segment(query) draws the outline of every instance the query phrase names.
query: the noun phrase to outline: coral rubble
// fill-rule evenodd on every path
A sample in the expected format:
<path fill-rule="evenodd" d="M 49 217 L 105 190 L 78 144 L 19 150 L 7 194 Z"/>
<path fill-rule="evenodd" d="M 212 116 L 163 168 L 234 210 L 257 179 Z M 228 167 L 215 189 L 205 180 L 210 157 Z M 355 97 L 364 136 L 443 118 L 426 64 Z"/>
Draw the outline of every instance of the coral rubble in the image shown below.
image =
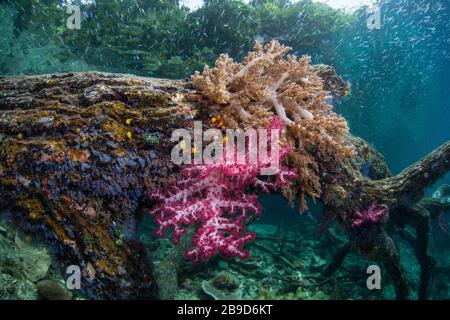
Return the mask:
<path fill-rule="evenodd" d="M 202 281 L 202 288 L 205 293 L 212 297 L 216 300 L 242 300 L 242 285 L 240 284 L 238 279 L 231 274 L 227 272 L 220 272 L 213 279 L 207 280 Z"/>
<path fill-rule="evenodd" d="M 47 249 L 29 242 L 31 237 L 27 236 L 22 238 L 19 231 L 7 225 L 4 221 L 0 221 L 0 300 L 33 300 L 40 297 L 39 290 L 39 283 L 43 281 L 56 281 L 51 258 Z"/>

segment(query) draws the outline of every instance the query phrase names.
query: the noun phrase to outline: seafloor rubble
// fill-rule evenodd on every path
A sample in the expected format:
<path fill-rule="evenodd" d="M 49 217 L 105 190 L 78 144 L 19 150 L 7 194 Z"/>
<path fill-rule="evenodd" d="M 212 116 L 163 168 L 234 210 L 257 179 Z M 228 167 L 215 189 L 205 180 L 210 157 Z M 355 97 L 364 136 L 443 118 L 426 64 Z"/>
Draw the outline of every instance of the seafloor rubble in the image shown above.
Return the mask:
<path fill-rule="evenodd" d="M 59 272 L 57 267 L 52 264 L 51 257 L 47 249 L 37 246 L 31 242 L 31 238 L 21 235 L 21 233 L 10 225 L 0 222 L 0 300 L 7 300 L 64 299 L 71 299 L 73 294 L 64 288 L 64 282 Z"/>
<path fill-rule="evenodd" d="M 249 248 L 251 257 L 247 260 L 235 259 L 225 259 L 220 256 L 203 263 L 194 265 L 183 257 L 184 245 L 173 246 L 166 239 L 156 242 L 148 236 L 155 227 L 150 224 L 144 224 L 142 239 L 147 245 L 156 269 L 162 271 L 154 273 L 160 288 L 160 297 L 166 299 L 284 299 L 292 300 L 303 299 L 309 300 L 320 299 L 396 299 L 395 289 L 391 281 L 382 280 L 382 290 L 367 290 L 367 267 L 378 263 L 350 250 L 340 268 L 330 277 L 322 274 L 338 247 L 344 245 L 348 239 L 341 229 L 335 225 L 326 230 L 320 230 L 320 222 L 315 214 L 306 214 L 296 219 L 297 221 L 281 219 L 278 224 L 267 224 L 267 219 L 249 227 L 256 232 L 256 239 Z M 450 295 L 450 289 L 448 285 L 449 247 L 446 241 L 448 233 L 440 228 L 436 218 L 433 228 L 436 232 L 433 234 L 436 260 L 436 269 L 433 289 L 429 294 L 429 299 L 441 299 Z M 417 292 L 420 285 L 420 266 L 415 258 L 414 247 L 405 236 L 398 232 L 393 234 L 413 293 L 412 298 L 417 298 Z M 264 215 L 295 214 L 280 197 L 274 196 L 262 200 L 265 205 Z M 215 283 L 216 277 L 230 279 L 231 285 L 227 285 L 205 286 L 204 283 Z M 434 195 L 426 200 L 437 202 L 444 208 L 442 199 Z M 450 209 L 447 204 L 446 211 Z"/>
<path fill-rule="evenodd" d="M 315 267 L 309 281 L 330 281 L 345 261 L 347 255 L 357 253 L 383 264 L 392 280 L 397 298 L 411 298 L 411 287 L 400 257 L 396 236 L 402 234 L 413 248 L 421 267 L 419 298 L 427 298 L 429 285 L 435 268 L 435 260 L 430 251 L 431 222 L 437 211 L 449 210 L 442 202 L 423 202 L 423 191 L 450 169 L 450 141 L 395 177 L 391 175 L 381 155 L 362 140 L 350 135 L 345 120 L 334 112 L 328 101 L 347 94 L 348 86 L 330 67 L 312 67 L 307 59 L 285 58 L 286 48 L 276 43 L 263 47 L 258 45 L 242 65 L 221 57 L 216 68 L 194 78 L 195 89 L 190 81 L 174 81 L 101 73 L 86 73 L 0 78 L 0 196 L 4 219 L 16 225 L 25 233 L 46 245 L 64 270 L 70 265 L 78 265 L 83 269 L 82 295 L 88 298 L 175 298 L 180 280 L 189 288 L 189 279 L 177 279 L 181 251 L 191 246 L 189 237 L 180 241 L 179 248 L 168 255 L 163 249 L 153 248 L 150 260 L 139 236 L 138 224 L 152 205 L 146 194 L 173 185 L 180 175 L 179 168 L 170 162 L 172 130 L 179 128 L 191 128 L 194 120 L 201 120 L 210 127 L 217 127 L 217 118 L 222 117 L 228 126 L 255 127 L 266 124 L 275 111 L 286 124 L 286 140 L 292 149 L 285 164 L 299 172 L 299 179 L 284 187 L 282 194 L 292 202 L 298 197 L 301 210 L 306 210 L 306 195 L 323 203 L 323 228 L 328 236 L 334 237 L 328 223 L 337 222 L 346 237 L 335 243 L 337 254 L 328 261 L 305 262 L 300 251 L 291 250 L 274 258 L 289 266 L 289 277 L 296 278 L 302 263 Z M 225 295 L 273 298 L 273 292 L 252 293 L 231 274 L 208 275 L 194 285 L 216 298 L 221 288 L 226 288 Z M 251 273 L 258 269 L 251 260 L 221 263 L 223 271 L 235 264 Z M 252 253 L 270 251 L 261 238 L 252 244 Z M 287 298 L 311 296 L 311 291 L 306 292 L 284 289 Z M 289 246 L 295 246 L 295 238 L 287 233 L 278 237 Z M 331 294 L 316 289 L 316 298 Z M 415 227 L 416 235 L 408 234 L 406 226 Z M 147 242 L 150 247 L 162 242 Z"/>

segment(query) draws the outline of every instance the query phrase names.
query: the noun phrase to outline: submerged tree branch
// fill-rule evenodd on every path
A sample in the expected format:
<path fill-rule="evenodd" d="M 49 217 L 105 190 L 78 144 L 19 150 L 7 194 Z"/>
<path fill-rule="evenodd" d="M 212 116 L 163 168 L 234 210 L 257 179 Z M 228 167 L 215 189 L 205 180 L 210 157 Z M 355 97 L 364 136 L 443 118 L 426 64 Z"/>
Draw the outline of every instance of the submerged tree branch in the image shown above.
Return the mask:
<path fill-rule="evenodd" d="M 396 176 L 376 181 L 371 181 L 367 182 L 365 187 L 368 191 L 377 194 L 380 198 L 380 202 L 384 203 L 384 199 L 390 206 L 401 205 L 407 203 L 414 203 L 420 200 L 423 196 L 424 189 L 434 184 L 437 180 L 445 175 L 450 169 L 450 142 L 447 142 L 419 161 L 404 170 Z"/>

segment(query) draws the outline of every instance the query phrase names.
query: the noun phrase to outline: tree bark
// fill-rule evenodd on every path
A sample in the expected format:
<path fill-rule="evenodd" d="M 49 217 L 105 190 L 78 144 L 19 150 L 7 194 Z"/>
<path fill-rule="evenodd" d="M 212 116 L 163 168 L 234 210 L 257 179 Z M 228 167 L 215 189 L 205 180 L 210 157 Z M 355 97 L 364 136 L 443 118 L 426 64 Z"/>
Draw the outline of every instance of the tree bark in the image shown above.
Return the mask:
<path fill-rule="evenodd" d="M 40 238 L 56 254 L 63 273 L 71 265 L 79 265 L 83 271 L 82 294 L 90 298 L 155 298 L 157 293 L 152 274 L 151 264 L 138 237 L 138 223 L 142 217 L 142 205 L 150 188 L 165 184 L 177 173 L 170 160 L 170 137 L 174 128 L 183 127 L 196 113 L 195 105 L 184 102 L 182 97 L 189 92 L 184 82 L 140 78 L 135 76 L 100 73 L 66 74 L 0 78 L 0 202 L 5 217 L 12 220 L 24 231 Z"/>

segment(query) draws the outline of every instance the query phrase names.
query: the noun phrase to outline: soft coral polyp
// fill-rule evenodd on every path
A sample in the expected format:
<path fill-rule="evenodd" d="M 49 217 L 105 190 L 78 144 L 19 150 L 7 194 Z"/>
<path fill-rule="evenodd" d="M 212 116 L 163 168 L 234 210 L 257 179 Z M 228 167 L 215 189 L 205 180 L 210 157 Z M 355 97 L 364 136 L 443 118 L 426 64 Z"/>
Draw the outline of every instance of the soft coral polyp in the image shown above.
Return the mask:
<path fill-rule="evenodd" d="M 267 192 L 274 191 L 297 177 L 296 172 L 280 165 L 275 175 L 267 179 L 262 179 L 259 175 L 265 165 L 258 161 L 254 163 L 247 163 L 243 164 L 231 163 L 189 165 L 184 167 L 181 172 L 182 178 L 173 185 L 162 191 L 158 190 L 150 194 L 150 199 L 156 203 L 150 214 L 154 217 L 157 227 L 155 234 L 160 237 L 166 237 L 166 230 L 171 231 L 172 235 L 171 241 L 175 244 L 179 242 L 181 235 L 187 232 L 189 227 L 194 227 L 192 246 L 186 253 L 187 257 L 197 262 L 203 259 L 207 260 L 219 253 L 225 256 L 234 256 L 244 259 L 249 256 L 249 251 L 243 248 L 245 243 L 254 240 L 256 234 L 246 231 L 246 223 L 251 216 L 256 217 L 260 215 L 261 211 L 256 192 L 260 191 Z M 268 129 L 282 129 L 284 124 L 278 117 L 274 117 Z M 289 151 L 289 145 L 280 148 L 280 164 L 284 160 Z"/>

